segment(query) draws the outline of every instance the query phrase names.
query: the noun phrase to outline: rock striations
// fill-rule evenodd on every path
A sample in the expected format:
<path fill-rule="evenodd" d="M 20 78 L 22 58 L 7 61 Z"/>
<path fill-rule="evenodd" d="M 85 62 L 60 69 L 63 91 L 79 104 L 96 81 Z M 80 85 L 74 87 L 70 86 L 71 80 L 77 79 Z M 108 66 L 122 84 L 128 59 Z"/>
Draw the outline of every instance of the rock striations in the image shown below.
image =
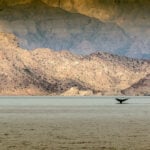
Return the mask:
<path fill-rule="evenodd" d="M 59 50 L 66 49 L 76 54 L 85 54 L 85 55 L 96 52 L 98 50 L 102 50 L 111 53 L 124 56 L 135 58 L 146 59 L 150 59 L 150 51 L 149 47 L 150 39 L 150 20 L 149 22 L 150 14 L 150 0 L 0 0 L 0 32 L 12 33 L 18 37 L 19 41 L 21 47 L 26 49 L 45 48 L 50 48 L 55 50 Z"/>
<path fill-rule="evenodd" d="M 123 94 L 128 95 L 134 95 L 134 96 L 138 95 L 138 96 L 142 95 L 146 96 L 150 96 L 150 74 L 147 75 L 147 76 L 140 80 L 136 83 L 131 86 L 131 87 L 126 89 L 122 91 Z"/>
<path fill-rule="evenodd" d="M 112 55 L 105 52 L 99 52 L 84 56 L 79 55 L 75 55 L 70 52 L 64 50 L 59 52 L 48 49 L 36 49 L 32 51 L 25 50 L 20 48 L 15 37 L 10 34 L 0 33 L 0 74 L 0 95 L 66 95 L 64 96 L 71 95 L 119 95 L 128 93 L 122 91 L 128 88 L 136 83 L 150 73 L 150 64 L 148 61 L 140 60 L 133 59 L 125 57 L 121 57 L 116 55 Z M 145 92 L 140 93 L 145 95 L 149 93 L 150 89 L 147 87 Z M 128 94 L 132 95 L 132 92 Z"/>

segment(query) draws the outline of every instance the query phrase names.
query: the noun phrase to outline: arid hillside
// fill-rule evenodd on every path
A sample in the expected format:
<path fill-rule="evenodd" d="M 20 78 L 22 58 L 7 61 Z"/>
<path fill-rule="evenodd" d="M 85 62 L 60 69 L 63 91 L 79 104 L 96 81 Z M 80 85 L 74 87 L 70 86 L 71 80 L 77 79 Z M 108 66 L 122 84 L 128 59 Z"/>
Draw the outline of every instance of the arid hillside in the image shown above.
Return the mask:
<path fill-rule="evenodd" d="M 58 50 L 66 49 L 75 54 L 82 54 L 87 55 L 99 51 L 103 51 L 108 52 L 114 54 L 126 56 L 134 58 L 139 58 L 150 59 L 150 51 L 149 47 L 150 39 L 150 30 L 149 32 L 150 24 L 150 1 L 148 0 L 102 0 L 32 0 L 0 0 L 0 32 L 12 33 L 17 36 L 21 47 L 27 49 L 44 48 L 48 48 Z"/>
<path fill-rule="evenodd" d="M 126 89 L 122 91 L 123 94 L 128 95 L 140 95 L 138 96 L 142 95 L 146 96 L 150 96 L 150 74 L 147 75 L 147 76 L 142 79 L 141 79 L 136 83 L 131 86 L 131 87 Z"/>
<path fill-rule="evenodd" d="M 25 50 L 20 48 L 15 37 L 10 34 L 0 33 L 0 73 L 0 95 L 94 95 L 121 95 L 121 91 L 129 87 L 143 78 L 150 73 L 150 63 L 147 61 L 132 59 L 125 57 L 120 57 L 116 55 L 112 55 L 105 52 L 99 52 L 84 56 L 75 55 L 67 51 L 56 51 L 48 49 L 36 49 L 32 51 Z"/>

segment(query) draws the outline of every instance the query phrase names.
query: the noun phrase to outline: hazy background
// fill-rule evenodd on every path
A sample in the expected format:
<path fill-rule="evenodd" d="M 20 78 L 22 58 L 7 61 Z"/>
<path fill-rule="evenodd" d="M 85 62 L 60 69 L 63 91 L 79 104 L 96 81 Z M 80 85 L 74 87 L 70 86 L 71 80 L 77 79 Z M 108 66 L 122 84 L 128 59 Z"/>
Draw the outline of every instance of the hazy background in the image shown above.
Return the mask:
<path fill-rule="evenodd" d="M 89 54 L 99 50 L 126 56 L 137 58 L 143 58 L 150 59 L 150 1 L 148 0 L 102 0 L 81 0 L 83 1 L 75 0 L 59 0 L 61 1 L 53 0 L 35 0 L 25 0 L 27 1 L 19 0 L 10 0 L 6 1 L 0 0 L 0 32 L 7 32 L 15 34 L 18 38 L 21 47 L 31 50 L 36 48 L 43 47 L 50 48 L 56 50 L 60 50 L 65 49 L 78 54 Z"/>

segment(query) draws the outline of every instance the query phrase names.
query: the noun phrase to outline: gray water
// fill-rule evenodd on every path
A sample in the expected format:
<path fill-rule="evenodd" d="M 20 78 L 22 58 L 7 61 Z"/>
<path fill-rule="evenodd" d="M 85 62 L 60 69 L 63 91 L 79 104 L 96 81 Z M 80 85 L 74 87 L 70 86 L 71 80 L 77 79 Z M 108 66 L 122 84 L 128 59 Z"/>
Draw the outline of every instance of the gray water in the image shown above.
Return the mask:
<path fill-rule="evenodd" d="M 54 150 L 68 150 L 66 149 L 75 150 L 137 150 L 148 150 L 150 146 L 149 140 L 150 138 L 150 97 L 132 97 L 122 105 L 119 105 L 115 98 L 116 97 L 0 97 L 0 150 Z"/>
<path fill-rule="evenodd" d="M 118 103 L 115 99 L 115 97 L 0 97 L 0 106 L 97 106 L 101 105 L 99 106 L 105 105 L 103 106 L 111 105 L 115 105 Z M 124 103 L 129 105 L 131 104 L 134 105 L 146 105 L 144 104 L 150 105 L 150 97 L 149 96 L 145 97 L 129 97 L 129 100 Z"/>

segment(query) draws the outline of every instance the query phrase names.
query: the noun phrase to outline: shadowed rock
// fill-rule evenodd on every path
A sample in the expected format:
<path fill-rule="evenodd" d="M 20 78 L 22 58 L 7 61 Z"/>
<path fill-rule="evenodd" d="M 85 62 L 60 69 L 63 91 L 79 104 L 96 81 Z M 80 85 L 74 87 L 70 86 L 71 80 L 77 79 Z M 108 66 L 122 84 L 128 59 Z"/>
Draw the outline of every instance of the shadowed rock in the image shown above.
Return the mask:
<path fill-rule="evenodd" d="M 0 31 L 12 33 L 16 35 L 22 48 L 30 49 L 41 48 L 50 48 L 56 50 L 60 50 L 65 49 L 77 54 L 89 54 L 94 52 L 98 50 L 101 50 L 119 55 L 127 56 L 137 58 L 143 58 L 148 59 L 150 58 L 149 49 L 150 38 L 149 25 L 149 14 L 150 16 L 149 10 L 150 2 L 149 0 L 139 1 L 129 1 L 131 0 L 122 1 L 90 0 L 81 0 L 83 1 L 75 0 L 59 0 L 61 1 L 53 0 L 24 0 L 11 0 L 3 1 L 5 0 L 0 0 Z"/>
<path fill-rule="evenodd" d="M 57 52 L 53 50 L 47 49 L 38 49 L 31 51 L 25 50 L 20 48 L 17 43 L 16 38 L 10 34 L 0 33 L 0 61 L 1 59 L 0 68 L 0 95 L 68 95 L 74 94 L 81 95 L 116 95 L 121 94 L 120 91 L 129 87 L 133 84 L 138 81 L 142 78 L 146 76 L 146 74 L 150 74 L 150 66 L 149 62 L 142 60 L 132 59 L 125 57 L 121 57 L 103 52 L 99 53 L 94 53 L 90 55 L 84 56 L 75 55 L 67 51 L 61 51 Z"/>

